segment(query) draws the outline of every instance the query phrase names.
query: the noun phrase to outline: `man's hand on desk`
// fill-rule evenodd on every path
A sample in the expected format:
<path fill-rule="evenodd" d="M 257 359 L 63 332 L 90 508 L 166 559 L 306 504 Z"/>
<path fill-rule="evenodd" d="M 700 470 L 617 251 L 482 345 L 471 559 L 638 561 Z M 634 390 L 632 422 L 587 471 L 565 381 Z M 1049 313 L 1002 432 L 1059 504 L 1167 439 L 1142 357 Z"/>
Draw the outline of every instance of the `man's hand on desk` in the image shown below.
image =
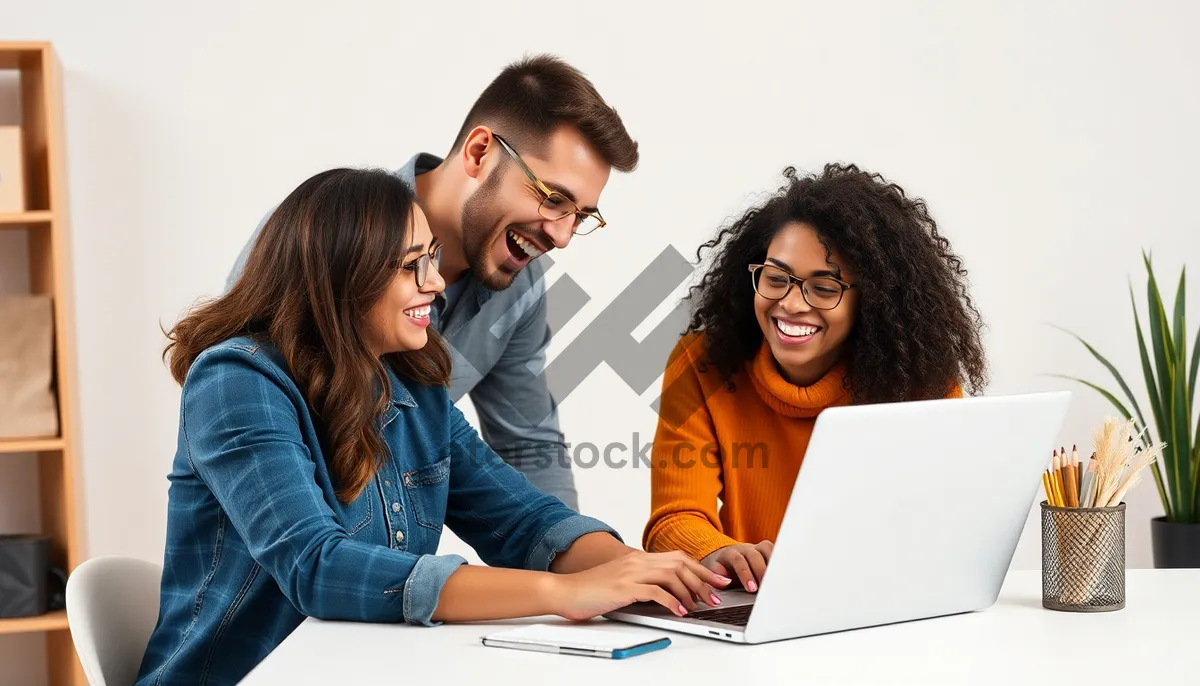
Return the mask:
<path fill-rule="evenodd" d="M 554 575 L 546 579 L 554 613 L 571 620 L 586 620 L 637 602 L 657 602 L 679 616 L 696 609 L 698 599 L 708 607 L 720 604 L 713 588 L 725 588 L 732 580 L 711 571 L 682 552 L 650 553 L 630 549 L 627 554 L 584 571 Z"/>
<path fill-rule="evenodd" d="M 720 548 L 702 559 L 701 563 L 707 568 L 721 575 L 730 577 L 735 576 L 747 591 L 756 592 L 765 574 L 767 565 L 773 551 L 773 542 L 765 540 L 757 544 L 737 544 Z"/>

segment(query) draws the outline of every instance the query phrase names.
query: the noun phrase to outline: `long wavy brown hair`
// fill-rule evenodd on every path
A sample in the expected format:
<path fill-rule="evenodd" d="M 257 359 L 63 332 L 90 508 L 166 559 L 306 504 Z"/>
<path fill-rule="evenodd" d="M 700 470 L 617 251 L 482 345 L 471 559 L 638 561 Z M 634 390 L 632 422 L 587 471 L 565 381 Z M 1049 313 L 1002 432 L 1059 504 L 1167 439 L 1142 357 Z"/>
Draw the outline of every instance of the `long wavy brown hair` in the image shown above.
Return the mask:
<path fill-rule="evenodd" d="M 166 334 L 170 341 L 163 353 L 175 380 L 182 385 L 194 360 L 206 349 L 232 337 L 247 336 L 278 348 L 313 413 L 340 501 L 354 501 L 377 472 L 386 453 L 374 421 L 390 404 L 390 382 L 385 365 L 402 378 L 428 386 L 447 385 L 452 365 L 445 342 L 431 329 L 424 349 L 377 356 L 369 348 L 368 313 L 391 282 L 410 241 L 415 197 L 408 185 L 388 171 L 339 168 L 323 172 L 304 181 L 273 212 L 250 251 L 242 274 L 226 295 L 193 308 Z"/>

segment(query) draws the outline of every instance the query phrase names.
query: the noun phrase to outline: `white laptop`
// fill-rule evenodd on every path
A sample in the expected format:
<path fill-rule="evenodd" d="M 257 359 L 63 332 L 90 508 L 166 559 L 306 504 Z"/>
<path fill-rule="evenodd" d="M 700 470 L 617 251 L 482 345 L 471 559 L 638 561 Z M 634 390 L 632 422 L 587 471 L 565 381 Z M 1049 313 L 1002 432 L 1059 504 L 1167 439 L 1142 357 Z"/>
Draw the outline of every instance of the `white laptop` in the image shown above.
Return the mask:
<path fill-rule="evenodd" d="M 818 416 L 765 576 L 756 594 L 734 589 L 720 592 L 722 605 L 712 609 L 698 602 L 696 612 L 679 618 L 655 603 L 638 603 L 605 615 L 611 619 L 741 643 L 758 643 L 982 610 L 994 605 L 1029 513 L 1042 489 L 1041 475 L 1057 442 L 1072 397 L 1069 391 L 841 407 L 827 409 Z M 770 453 L 767 459 L 788 459 Z"/>

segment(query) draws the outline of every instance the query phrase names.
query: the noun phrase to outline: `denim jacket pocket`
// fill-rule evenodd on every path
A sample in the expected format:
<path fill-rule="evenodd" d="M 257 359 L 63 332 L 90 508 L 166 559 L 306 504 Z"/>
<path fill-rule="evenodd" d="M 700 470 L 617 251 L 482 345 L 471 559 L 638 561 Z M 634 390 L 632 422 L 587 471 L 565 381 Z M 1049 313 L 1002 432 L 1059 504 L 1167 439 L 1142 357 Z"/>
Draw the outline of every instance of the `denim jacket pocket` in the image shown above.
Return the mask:
<path fill-rule="evenodd" d="M 446 516 L 449 488 L 449 480 L 451 457 L 447 456 L 437 462 L 403 473 L 404 484 L 414 511 L 415 519 L 419 525 L 436 530 L 441 530 Z"/>

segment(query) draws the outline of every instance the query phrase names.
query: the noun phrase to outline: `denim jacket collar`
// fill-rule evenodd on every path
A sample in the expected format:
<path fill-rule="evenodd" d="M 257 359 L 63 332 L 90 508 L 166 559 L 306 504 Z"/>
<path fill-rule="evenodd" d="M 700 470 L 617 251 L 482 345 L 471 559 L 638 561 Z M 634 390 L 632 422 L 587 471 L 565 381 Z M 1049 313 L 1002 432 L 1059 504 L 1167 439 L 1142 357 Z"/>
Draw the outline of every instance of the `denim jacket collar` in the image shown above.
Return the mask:
<path fill-rule="evenodd" d="M 417 403 L 415 399 L 405 383 L 398 376 L 392 368 L 388 365 L 387 370 L 391 384 L 391 403 L 395 406 L 417 407 Z"/>
<path fill-rule="evenodd" d="M 391 400 L 389 406 L 379 421 L 379 428 L 381 429 L 387 426 L 399 415 L 401 407 L 407 407 L 416 408 L 418 405 L 413 395 L 404 382 L 389 365 L 385 365 L 390 382 Z"/>

